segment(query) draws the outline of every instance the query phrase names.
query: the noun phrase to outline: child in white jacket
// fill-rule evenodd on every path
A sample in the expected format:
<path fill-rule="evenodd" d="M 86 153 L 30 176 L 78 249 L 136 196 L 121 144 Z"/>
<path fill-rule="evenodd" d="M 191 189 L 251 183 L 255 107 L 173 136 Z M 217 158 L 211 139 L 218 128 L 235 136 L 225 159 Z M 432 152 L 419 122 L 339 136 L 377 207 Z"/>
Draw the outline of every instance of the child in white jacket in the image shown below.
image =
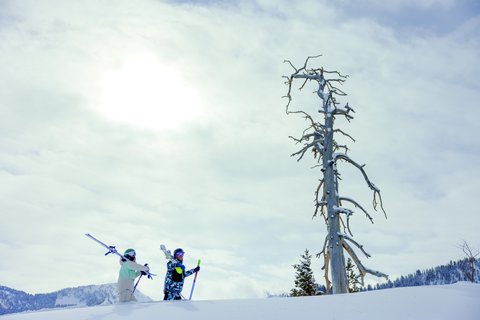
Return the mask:
<path fill-rule="evenodd" d="M 149 267 L 141 265 L 135 262 L 136 258 L 136 254 L 134 249 L 127 249 L 124 254 L 125 259 L 121 259 L 120 262 L 121 268 L 120 268 L 117 286 L 119 298 L 120 303 L 133 301 L 137 301 L 134 295 L 134 282 L 136 278 L 142 274 L 146 274 L 149 270 Z"/>

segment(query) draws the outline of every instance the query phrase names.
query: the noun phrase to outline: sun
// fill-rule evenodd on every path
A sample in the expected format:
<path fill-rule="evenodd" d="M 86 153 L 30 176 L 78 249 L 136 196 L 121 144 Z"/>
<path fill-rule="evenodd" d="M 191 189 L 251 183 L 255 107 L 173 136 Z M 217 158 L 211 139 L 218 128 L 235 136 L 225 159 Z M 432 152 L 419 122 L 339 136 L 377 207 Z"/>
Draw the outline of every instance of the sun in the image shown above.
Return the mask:
<path fill-rule="evenodd" d="M 110 119 L 139 127 L 156 130 L 169 129 L 174 129 L 189 121 L 196 119 L 202 114 L 202 100 L 200 96 L 184 78 L 179 71 L 165 64 L 160 63 L 155 56 L 148 54 L 140 54 L 128 58 L 118 69 L 108 72 L 103 79 L 103 92 L 100 105 L 101 112 Z"/>

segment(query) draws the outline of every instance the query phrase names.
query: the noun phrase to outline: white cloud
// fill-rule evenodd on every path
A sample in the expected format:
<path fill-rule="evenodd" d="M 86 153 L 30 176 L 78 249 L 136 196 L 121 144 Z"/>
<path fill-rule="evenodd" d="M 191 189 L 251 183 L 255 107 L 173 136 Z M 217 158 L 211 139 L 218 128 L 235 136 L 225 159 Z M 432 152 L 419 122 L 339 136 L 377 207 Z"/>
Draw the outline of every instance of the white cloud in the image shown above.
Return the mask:
<path fill-rule="evenodd" d="M 82 235 L 87 231 L 120 248 L 134 247 L 160 276 L 154 281 L 144 281 L 144 293 L 160 298 L 165 261 L 157 247 L 162 243 L 188 251 L 187 267 L 193 266 L 198 258 L 205 260 L 198 298 L 218 298 L 258 296 L 267 291 L 288 291 L 292 285 L 293 265 L 306 247 L 313 253 L 320 252 L 325 232 L 321 219 L 311 220 L 313 193 L 319 174 L 310 168 L 312 159 L 298 163 L 288 156 L 297 148 L 287 137 L 300 134 L 305 123 L 300 118 L 285 115 L 285 88 L 281 76 L 292 72 L 284 58 L 300 66 L 308 55 L 321 53 L 325 56 L 311 62 L 351 75 L 344 87 L 350 103 L 357 112 L 353 123 L 338 123 L 358 140 L 351 147 L 351 155 L 364 164 L 373 181 L 381 188 L 389 218 L 376 214 L 373 226 L 358 211 L 351 220 L 353 233 L 372 256 L 365 264 L 390 274 L 402 274 L 460 257 L 454 245 L 462 238 L 475 239 L 478 220 L 470 208 L 480 173 L 473 164 L 480 154 L 475 133 L 478 62 L 477 19 L 471 19 L 448 35 L 407 35 L 374 19 L 353 17 L 334 5 L 312 1 L 288 6 L 279 1 L 244 2 L 240 5 L 180 6 L 154 1 L 108 3 L 84 2 L 80 5 L 57 1 L 8 3 L 3 11 L 0 33 L 0 86 L 5 89 L 0 92 L 0 209 L 2 213 L 1 249 L 11 260 L 0 262 L 2 273 L 22 275 L 1 284 L 35 293 L 76 285 L 116 281 L 116 258 L 103 257 L 102 249 Z M 122 69 L 126 60 L 141 53 L 154 57 L 158 63 L 177 71 L 189 88 L 176 94 L 199 93 L 205 114 L 172 130 L 155 131 L 115 121 L 99 112 L 105 76 Z M 341 191 L 369 206 L 372 197 L 360 174 L 341 165 L 344 178 Z M 317 102 L 307 89 L 295 94 L 294 106 L 315 109 Z M 51 277 L 37 271 L 52 268 L 56 270 Z M 317 281 L 324 276 L 317 267 Z M 426 256 L 424 244 L 428 244 L 430 253 Z"/>

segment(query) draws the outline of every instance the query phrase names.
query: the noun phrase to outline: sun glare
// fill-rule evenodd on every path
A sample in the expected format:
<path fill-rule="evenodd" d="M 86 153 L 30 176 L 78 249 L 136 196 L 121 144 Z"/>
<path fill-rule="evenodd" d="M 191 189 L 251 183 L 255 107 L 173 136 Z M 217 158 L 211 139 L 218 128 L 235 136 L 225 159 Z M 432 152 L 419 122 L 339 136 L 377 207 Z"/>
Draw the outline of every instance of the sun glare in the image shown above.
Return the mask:
<path fill-rule="evenodd" d="M 108 118 L 140 127 L 157 130 L 176 128 L 188 121 L 198 118 L 202 112 L 202 102 L 199 94 L 185 81 L 176 69 L 160 63 L 153 55 L 138 55 L 128 59 L 117 69 L 107 74 L 104 79 L 103 95 L 101 105 L 101 110 Z"/>

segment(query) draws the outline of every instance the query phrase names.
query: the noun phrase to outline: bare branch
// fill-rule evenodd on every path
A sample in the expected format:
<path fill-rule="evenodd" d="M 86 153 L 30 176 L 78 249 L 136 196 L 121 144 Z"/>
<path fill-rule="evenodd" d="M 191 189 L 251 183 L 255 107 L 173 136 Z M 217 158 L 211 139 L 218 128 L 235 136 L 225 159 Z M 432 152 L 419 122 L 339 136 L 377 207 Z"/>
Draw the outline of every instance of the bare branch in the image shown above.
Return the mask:
<path fill-rule="evenodd" d="M 324 70 L 325 73 L 333 74 L 337 74 L 340 78 L 345 79 L 342 81 L 344 81 L 350 76 L 346 75 L 343 75 L 341 74 L 337 71 L 328 71 Z"/>
<path fill-rule="evenodd" d="M 303 83 L 299 88 L 299 90 L 303 90 L 304 87 L 308 81 L 308 80 L 312 80 L 313 78 L 312 79 L 308 78 L 305 78 L 304 82 Z M 298 76 L 295 76 L 295 78 L 304 78 L 300 75 L 296 75 Z"/>
<path fill-rule="evenodd" d="M 462 249 L 462 250 L 468 258 L 476 258 L 479 254 L 480 256 L 480 251 L 476 250 L 475 254 L 473 250 L 472 250 L 467 242 L 464 239 L 463 244 L 459 245 L 458 247 Z"/>
<path fill-rule="evenodd" d="M 341 96 L 347 96 L 347 94 L 342 90 L 332 85 L 331 86 L 331 82 L 337 80 L 335 79 L 330 79 L 326 81 L 327 85 L 329 89 L 330 93 Z M 336 81 L 340 81 L 342 80 L 338 80 Z"/>
<path fill-rule="evenodd" d="M 360 272 L 361 281 L 362 287 L 364 284 L 364 278 L 367 272 L 366 272 L 365 268 L 356 254 L 353 250 L 348 244 L 343 241 L 342 240 L 342 245 L 343 247 L 348 253 L 352 258 L 353 260 Z"/>
<path fill-rule="evenodd" d="M 350 135 L 344 132 L 343 130 L 339 129 L 335 129 L 334 132 L 338 132 L 349 138 L 354 142 L 356 142 L 356 140 Z"/>
<path fill-rule="evenodd" d="M 387 279 L 388 281 L 388 275 L 385 274 L 381 272 L 367 268 L 363 265 L 358 257 L 352 249 L 346 242 L 342 240 L 342 244 L 346 251 L 347 251 L 354 261 L 361 274 L 362 282 L 362 286 L 364 281 L 363 282 L 364 276 L 368 273 L 374 275 L 378 277 L 383 277 Z"/>
<path fill-rule="evenodd" d="M 324 183 L 324 180 L 322 179 L 318 180 L 320 181 L 315 192 L 315 210 L 312 219 L 317 216 L 319 208 L 321 210 L 321 214 L 324 218 L 326 221 L 326 217 L 324 209 L 327 203 L 325 200 L 325 197 L 323 193 L 322 196 L 321 200 L 319 200 L 320 189 L 321 189 Z"/>
<path fill-rule="evenodd" d="M 331 283 L 328 276 L 330 255 L 329 256 L 328 250 L 326 250 L 328 242 L 328 236 L 326 236 L 324 242 L 322 251 L 316 254 L 316 258 L 320 258 L 323 253 L 324 260 L 324 264 L 322 268 L 320 269 L 325 270 L 325 276 L 327 295 L 330 291 L 331 285 Z"/>
<path fill-rule="evenodd" d="M 320 55 L 310 56 L 308 56 L 306 60 L 304 65 L 304 69 L 305 69 L 307 65 L 309 60 L 312 59 L 318 58 L 322 56 L 322 54 L 318 54 Z"/>
<path fill-rule="evenodd" d="M 286 83 L 288 86 L 288 91 L 285 97 L 288 98 L 288 103 L 286 104 L 285 111 L 287 115 L 291 112 L 289 112 L 289 107 L 292 100 L 291 93 L 291 89 L 293 77 L 291 76 L 292 77 L 288 77 L 288 81 Z"/>
<path fill-rule="evenodd" d="M 351 110 L 346 110 L 341 108 L 335 107 L 335 111 L 333 113 L 336 115 L 342 115 L 346 117 L 348 119 L 346 120 L 351 120 L 355 118 L 349 114 L 349 111 Z"/>
<path fill-rule="evenodd" d="M 301 143 L 306 140 L 307 142 L 311 137 L 315 136 L 315 133 L 310 133 L 312 134 L 306 134 L 304 135 L 299 139 L 292 136 L 289 136 L 290 139 L 294 140 L 297 144 L 300 143 Z"/>
<path fill-rule="evenodd" d="M 305 145 L 302 149 L 290 155 L 293 157 L 294 156 L 300 155 L 300 156 L 297 160 L 297 162 L 301 160 L 308 149 L 315 146 L 318 142 L 318 140 L 314 140 L 313 142 L 306 144 Z M 321 152 L 322 152 L 321 149 L 316 151 Z"/>
<path fill-rule="evenodd" d="M 336 206 L 333 206 L 334 212 L 337 214 L 345 214 L 347 219 L 346 227 L 344 223 L 344 229 L 346 229 L 352 237 L 353 235 L 352 233 L 349 225 L 350 217 L 353 213 L 353 211 L 347 208 L 340 207 Z M 343 219 L 341 219 L 342 223 L 343 225 Z"/>
<path fill-rule="evenodd" d="M 283 96 L 287 98 L 288 98 L 288 102 L 286 106 L 286 113 L 288 114 L 290 113 L 289 108 L 289 106 L 292 100 L 291 93 L 292 85 L 294 77 L 305 68 L 299 69 L 298 69 L 294 66 L 290 60 L 284 60 L 284 63 L 288 63 L 295 71 L 293 74 L 288 77 L 284 76 L 287 80 L 285 83 L 288 85 L 288 91 L 286 96 Z"/>
<path fill-rule="evenodd" d="M 375 210 L 377 210 L 377 206 L 378 204 L 379 203 L 382 210 L 385 216 L 385 218 L 387 218 L 386 213 L 383 207 L 383 203 L 381 198 L 380 191 L 370 180 L 368 176 L 363 168 L 366 165 L 360 165 L 345 154 L 341 153 L 335 153 L 333 156 L 334 161 L 337 161 L 339 159 L 344 160 L 350 163 L 360 170 L 366 182 L 370 189 L 374 191 L 374 195 L 373 206 Z M 378 203 L 377 201 L 376 196 L 380 199 Z"/>
<path fill-rule="evenodd" d="M 352 238 L 345 234 L 339 233 L 338 232 L 338 236 L 343 239 L 347 240 L 351 242 L 361 250 L 367 258 L 371 257 L 371 255 L 366 252 L 363 247 L 363 245 L 361 245 L 358 243 Z"/>
<path fill-rule="evenodd" d="M 355 113 L 355 110 L 354 109 L 350 107 L 348 103 L 346 103 L 346 106 L 345 104 L 344 109 L 350 112 L 350 111 L 354 113 Z"/>
<path fill-rule="evenodd" d="M 326 286 L 326 294 L 330 294 L 331 288 L 331 282 L 328 275 L 329 271 L 330 255 L 331 254 L 327 253 L 325 254 L 324 255 L 325 272 L 324 274 Z"/>
<path fill-rule="evenodd" d="M 289 63 L 292 68 L 293 68 L 297 73 L 298 71 L 295 67 L 290 60 L 284 60 L 284 63 Z"/>
<path fill-rule="evenodd" d="M 351 232 L 350 225 L 350 215 L 348 215 L 347 218 L 347 230 L 349 234 L 353 237 L 353 233 Z"/>
<path fill-rule="evenodd" d="M 380 205 L 380 207 L 382 210 L 386 219 L 387 219 L 387 216 L 385 211 L 383 207 L 383 203 L 380 192 L 379 190 L 378 192 L 374 193 L 373 202 L 373 206 L 376 211 L 377 206 Z M 379 199 L 377 202 L 377 195 Z"/>
<path fill-rule="evenodd" d="M 365 214 L 367 217 L 371 222 L 373 225 L 373 219 L 363 207 L 354 200 L 350 198 L 344 197 L 339 197 L 339 201 L 346 201 L 351 203 L 355 205 L 356 208 L 360 208 Z"/>
<path fill-rule="evenodd" d="M 322 251 L 316 254 L 316 258 L 320 258 L 321 255 L 326 253 L 327 252 L 326 249 L 327 244 L 328 240 L 328 236 L 326 236 L 324 242 Z M 326 267 L 324 266 L 323 265 L 322 270 Z"/>
<path fill-rule="evenodd" d="M 310 121 L 310 126 L 306 128 L 303 132 L 303 136 L 304 135 L 306 134 L 304 133 L 313 128 L 315 132 L 316 132 L 319 134 L 324 131 L 325 126 L 317 122 L 315 122 L 311 115 L 303 111 L 290 111 L 287 113 L 292 114 L 299 114 L 303 115 L 303 118 Z"/>

